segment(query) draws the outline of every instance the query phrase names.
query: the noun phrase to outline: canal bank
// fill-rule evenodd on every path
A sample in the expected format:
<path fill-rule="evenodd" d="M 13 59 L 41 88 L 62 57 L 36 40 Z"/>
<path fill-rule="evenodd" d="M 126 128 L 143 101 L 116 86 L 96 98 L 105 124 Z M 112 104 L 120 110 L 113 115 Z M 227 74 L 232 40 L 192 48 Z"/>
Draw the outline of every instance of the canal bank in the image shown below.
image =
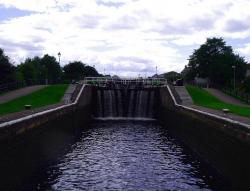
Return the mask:
<path fill-rule="evenodd" d="M 0 124 L 0 151 L 1 155 L 0 162 L 0 175 L 1 179 L 0 184 L 0 188 L 4 188 L 4 190 L 20 190 L 21 185 L 25 184 L 37 169 L 39 164 L 43 161 L 53 161 L 64 148 L 73 141 L 78 133 L 82 131 L 86 124 L 91 120 L 93 91 L 90 86 L 83 85 L 74 102 L 70 104 L 63 105 L 33 114 Z"/>
<path fill-rule="evenodd" d="M 97 98 L 96 88 L 89 86 L 83 86 L 74 103 L 65 105 L 35 114 L 28 117 L 19 119 L 1 124 L 1 143 L 0 149 L 2 156 L 0 160 L 1 176 L 1 188 L 6 188 L 3 190 L 21 190 L 22 185 L 28 185 L 33 176 L 37 176 L 45 168 L 52 163 L 58 162 L 57 159 L 67 154 L 75 144 L 83 132 L 91 135 L 91 130 L 86 132 L 85 130 L 93 112 L 96 108 L 95 103 Z M 109 90 L 105 93 L 104 100 L 109 104 L 103 105 L 106 107 L 105 111 L 110 111 L 110 107 L 116 110 L 113 106 L 116 102 L 121 105 L 127 105 L 132 108 L 131 111 L 135 111 L 132 117 L 140 117 L 145 111 L 145 105 L 142 103 L 147 103 L 150 107 L 155 108 L 158 119 L 163 128 L 176 137 L 216 169 L 231 182 L 234 190 L 249 190 L 249 167 L 248 163 L 250 158 L 249 153 L 249 134 L 248 130 L 245 126 L 213 116 L 178 105 L 174 100 L 172 93 L 168 87 L 162 87 L 153 94 L 142 90 L 137 90 L 141 93 L 134 93 L 129 96 L 132 100 L 138 100 L 138 103 L 129 101 L 132 105 L 126 104 L 122 104 L 121 100 L 117 102 L 117 96 L 120 100 L 123 94 L 120 93 L 116 94 Z M 108 123 L 104 122 L 97 128 L 104 128 Z M 105 149 L 111 149 L 112 145 L 106 144 Z M 113 139 L 116 137 L 107 136 L 106 139 Z M 117 115 L 117 112 L 108 112 L 113 115 Z M 45 179 L 51 175 L 45 173 Z M 137 144 L 139 139 L 133 139 Z M 82 144 L 83 148 L 90 146 Z M 155 116 L 155 114 L 147 113 L 151 116 Z M 131 131 L 130 133 L 137 133 L 137 131 Z M 60 175 L 60 169 L 56 177 Z M 92 135 L 97 137 L 98 133 Z M 145 135 L 150 137 L 150 133 Z M 116 145 L 113 145 L 116 150 Z M 82 157 L 81 160 L 86 160 Z M 154 98 L 150 95 L 154 95 Z"/>
<path fill-rule="evenodd" d="M 250 177 L 250 168 L 249 164 L 250 158 L 250 131 L 247 125 L 241 124 L 237 122 L 228 120 L 221 117 L 180 105 L 176 102 L 174 94 L 169 87 L 162 87 L 160 90 L 160 104 L 161 108 L 159 111 L 159 120 L 163 126 L 170 130 L 174 135 L 178 137 L 204 159 L 207 161 L 230 181 L 235 190 L 250 190 L 250 185 L 249 181 Z"/>

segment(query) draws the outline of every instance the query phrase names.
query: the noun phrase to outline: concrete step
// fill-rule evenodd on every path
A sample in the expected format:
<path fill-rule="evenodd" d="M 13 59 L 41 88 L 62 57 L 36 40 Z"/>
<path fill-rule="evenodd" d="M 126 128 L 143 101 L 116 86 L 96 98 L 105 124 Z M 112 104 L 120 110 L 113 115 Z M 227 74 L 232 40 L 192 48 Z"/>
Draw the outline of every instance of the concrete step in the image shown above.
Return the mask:
<path fill-rule="evenodd" d="M 191 97 L 187 91 L 185 87 L 186 86 L 175 86 L 175 89 L 180 98 L 183 105 L 192 105 L 193 103 L 193 101 Z"/>
<path fill-rule="evenodd" d="M 68 104 L 72 102 L 72 100 L 71 99 L 74 92 L 76 88 L 76 85 L 74 84 L 70 84 L 65 93 L 62 99 L 62 101 L 66 104 Z"/>

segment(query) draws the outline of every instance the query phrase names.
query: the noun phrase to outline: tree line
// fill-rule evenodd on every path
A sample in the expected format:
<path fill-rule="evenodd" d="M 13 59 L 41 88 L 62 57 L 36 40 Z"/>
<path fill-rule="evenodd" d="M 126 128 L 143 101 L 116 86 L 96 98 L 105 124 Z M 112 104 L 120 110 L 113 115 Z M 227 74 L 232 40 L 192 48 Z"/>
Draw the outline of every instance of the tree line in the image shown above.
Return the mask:
<path fill-rule="evenodd" d="M 197 50 L 196 48 L 189 57 L 189 62 L 181 73 L 185 81 L 189 82 L 194 80 L 196 78 L 201 78 L 205 79 L 212 85 L 219 87 L 232 87 L 234 78 L 238 88 L 244 89 L 250 91 L 246 89 L 248 84 L 250 80 L 246 76 L 247 64 L 248 64 L 245 58 L 234 52 L 231 46 L 227 45 L 223 38 L 208 38 L 205 43 L 201 45 Z"/>
<path fill-rule="evenodd" d="M 16 66 L 12 64 L 9 57 L 5 54 L 3 49 L 0 48 L 0 84 L 4 84 L 18 81 L 22 81 L 28 85 L 35 83 L 47 83 L 51 84 L 56 83 L 61 83 L 65 81 L 81 80 L 85 77 L 90 76 L 101 76 L 94 67 L 85 64 L 80 61 L 76 61 L 70 62 L 64 66 L 62 68 L 59 63 L 54 56 L 49 56 L 51 55 L 46 54 L 42 57 L 37 56 L 32 58 L 28 58 L 23 62 Z"/>

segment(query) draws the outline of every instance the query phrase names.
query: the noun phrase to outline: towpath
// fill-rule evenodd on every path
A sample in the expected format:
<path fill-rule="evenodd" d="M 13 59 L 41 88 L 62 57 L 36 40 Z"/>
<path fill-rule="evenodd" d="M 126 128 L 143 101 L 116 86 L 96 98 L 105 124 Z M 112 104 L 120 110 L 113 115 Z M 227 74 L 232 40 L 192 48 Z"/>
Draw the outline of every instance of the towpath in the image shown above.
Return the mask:
<path fill-rule="evenodd" d="M 209 92 L 211 94 L 216 97 L 220 100 L 224 102 L 240 106 L 245 107 L 250 107 L 250 105 L 246 104 L 247 103 L 242 102 L 239 100 L 222 92 L 219 90 L 212 88 L 205 88 L 205 90 Z"/>
<path fill-rule="evenodd" d="M 0 116 L 0 124 L 4 122 L 10 121 L 36 113 L 51 109 L 67 104 L 68 104 L 75 101 L 76 98 L 79 93 L 82 86 L 82 84 L 78 84 L 74 85 L 71 84 L 66 91 L 64 96 L 60 102 L 56 104 L 44 106 L 42 107 L 29 110 L 24 110 L 19 112 L 7 114 L 2 116 Z M 21 95 L 26 95 L 42 88 L 44 86 L 38 87 L 31 86 L 34 88 L 29 87 L 29 89 L 25 88 L 25 90 L 20 89 L 17 91 L 16 89 L 15 92 L 17 93 L 9 92 L 16 95 L 15 99 L 16 98 L 19 97 L 18 95 L 22 96 L 17 92 L 19 91 L 27 93 L 28 94 L 23 94 Z M 0 96 L 0 101 L 1 99 L 1 97 L 3 96 Z M 7 94 L 2 95 L 4 96 Z M 14 97 L 13 95 L 12 99 Z M 7 101 L 7 98 L 6 99 Z"/>
<path fill-rule="evenodd" d="M 237 115 L 230 113 L 225 113 L 222 111 L 199 106 L 192 104 L 194 103 L 186 102 L 187 98 L 187 95 L 179 92 L 188 92 L 183 89 L 187 89 L 183 86 L 179 86 L 181 87 L 175 87 L 175 90 L 179 96 L 182 103 L 181 104 L 189 107 L 192 108 L 202 111 L 219 116 L 231 119 L 232 120 L 236 121 L 250 125 L 250 118 Z M 223 93 L 218 90 L 217 91 L 214 89 L 209 89 L 209 92 L 216 97 L 222 101 L 233 104 L 241 106 L 250 107 L 250 106 L 241 102 L 236 99 L 229 96 Z M 180 90 L 181 89 L 183 90 Z"/>
<path fill-rule="evenodd" d="M 2 104 L 17 98 L 23 96 L 27 95 L 33 92 L 43 88 L 44 87 L 46 86 L 44 85 L 34 85 L 36 86 L 31 86 L 15 90 L 9 92 L 2 95 L 0 95 L 0 104 Z"/>

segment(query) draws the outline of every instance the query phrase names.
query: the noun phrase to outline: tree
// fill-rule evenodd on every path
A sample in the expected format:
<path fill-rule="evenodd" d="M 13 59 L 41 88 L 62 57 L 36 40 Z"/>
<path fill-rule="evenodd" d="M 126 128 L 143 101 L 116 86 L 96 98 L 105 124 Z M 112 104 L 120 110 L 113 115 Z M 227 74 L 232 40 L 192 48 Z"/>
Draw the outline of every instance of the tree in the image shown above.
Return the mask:
<path fill-rule="evenodd" d="M 62 72 L 61 68 L 59 64 L 56 60 L 56 58 L 47 54 L 42 57 L 44 58 L 41 58 L 41 67 L 44 69 L 45 77 L 48 81 L 50 83 L 54 83 L 58 82 L 61 78 L 62 74 Z"/>
<path fill-rule="evenodd" d="M 33 83 L 37 83 L 44 82 L 46 78 L 46 72 L 47 70 L 43 64 L 42 66 L 41 58 L 37 57 L 33 57 L 35 58 L 27 58 L 24 62 L 17 66 L 17 73 L 16 75 L 18 79 L 23 78 L 23 79 L 28 85 Z"/>
<path fill-rule="evenodd" d="M 64 74 L 66 79 L 71 80 L 82 80 L 84 78 L 85 70 L 85 66 L 82 62 L 78 61 L 73 61 L 75 62 L 71 62 L 63 67 Z"/>
<path fill-rule="evenodd" d="M 208 38 L 206 42 L 199 47 L 198 49 L 194 50 L 193 54 L 189 57 L 188 70 L 186 74 L 190 78 L 199 77 L 203 78 L 207 78 L 213 83 L 221 85 L 229 85 L 233 77 L 234 72 L 232 66 L 236 66 L 236 80 L 238 81 L 242 80 L 245 76 L 246 68 L 247 63 L 244 58 L 234 53 L 231 46 L 227 46 L 225 41 L 221 38 Z"/>
<path fill-rule="evenodd" d="M 243 86 L 245 92 L 250 93 L 250 76 L 248 76 L 245 80 Z"/>
<path fill-rule="evenodd" d="M 47 55 L 44 55 L 42 58 L 38 57 L 31 58 L 27 58 L 24 62 L 19 65 L 18 65 L 17 69 L 18 73 L 17 73 L 19 77 L 23 76 L 23 78 L 27 84 L 38 83 L 47 81 L 50 83 L 54 83 L 58 82 L 61 78 L 62 74 L 62 71 L 60 66 L 55 57 Z"/>
<path fill-rule="evenodd" d="M 69 80 L 81 80 L 85 77 L 90 77 L 88 76 L 95 77 L 100 76 L 99 74 L 94 67 L 89 66 L 85 64 L 80 61 L 75 61 L 68 64 L 63 67 L 65 78 Z"/>
<path fill-rule="evenodd" d="M 181 78 L 181 74 L 174 71 L 170 71 L 172 72 L 168 72 L 164 74 L 164 78 L 167 79 L 168 82 L 171 82 L 176 81 L 176 80 Z"/>
<path fill-rule="evenodd" d="M 3 50 L 3 49 L 0 48 L 0 84 L 5 83 L 13 82 L 15 79 L 15 66 L 10 63 L 9 58 L 10 57 L 6 56 Z"/>
<path fill-rule="evenodd" d="M 85 77 L 98 77 L 99 75 L 99 74 L 94 67 L 93 67 L 86 65 L 85 68 L 84 73 Z"/>
<path fill-rule="evenodd" d="M 33 60 L 31 58 L 27 58 L 24 63 L 22 63 L 19 65 L 17 67 L 18 72 L 22 73 L 23 78 L 26 83 L 27 84 L 29 85 L 33 83 L 36 79 L 36 71 L 35 67 L 33 63 Z"/>

